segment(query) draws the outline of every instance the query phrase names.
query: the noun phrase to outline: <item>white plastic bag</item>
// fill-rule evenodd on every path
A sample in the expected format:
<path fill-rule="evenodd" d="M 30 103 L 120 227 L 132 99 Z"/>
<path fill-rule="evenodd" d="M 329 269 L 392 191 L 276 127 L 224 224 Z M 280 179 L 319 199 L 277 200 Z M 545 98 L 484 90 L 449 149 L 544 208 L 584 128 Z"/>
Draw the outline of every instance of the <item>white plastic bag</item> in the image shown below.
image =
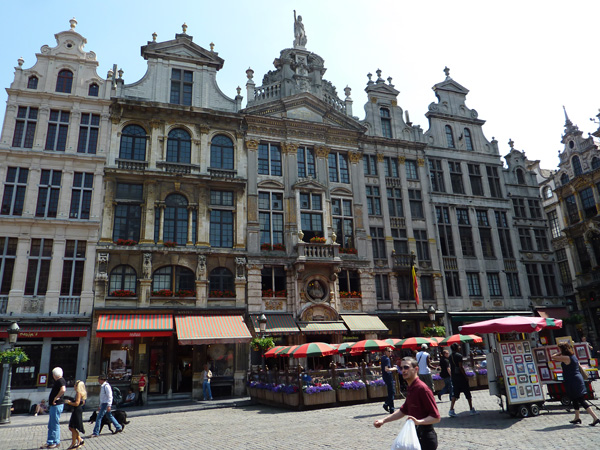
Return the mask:
<path fill-rule="evenodd" d="M 412 420 L 407 420 L 393 443 L 390 450 L 421 450 L 420 442 L 419 442 L 414 421 Z"/>

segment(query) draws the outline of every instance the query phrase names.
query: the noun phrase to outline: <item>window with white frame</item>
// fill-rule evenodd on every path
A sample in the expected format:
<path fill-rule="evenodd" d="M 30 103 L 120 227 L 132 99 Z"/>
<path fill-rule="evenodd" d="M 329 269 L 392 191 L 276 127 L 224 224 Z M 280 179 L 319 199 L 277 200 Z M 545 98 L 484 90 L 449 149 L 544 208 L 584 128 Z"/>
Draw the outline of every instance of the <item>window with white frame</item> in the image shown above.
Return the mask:
<path fill-rule="evenodd" d="M 137 291 L 136 287 L 137 285 L 137 275 L 135 269 L 128 265 L 119 265 L 111 271 L 109 279 L 109 295 L 113 297 L 115 291 L 130 291 L 135 294 Z"/>
<path fill-rule="evenodd" d="M 387 157 L 386 156 L 384 160 L 385 176 L 387 177 L 399 178 L 399 173 L 398 162 L 397 158 Z"/>
<path fill-rule="evenodd" d="M 418 173 L 417 162 L 413 160 L 405 160 L 406 179 L 410 180 L 418 180 L 419 178 Z"/>
<path fill-rule="evenodd" d="M 61 289 L 60 294 L 64 296 L 80 296 L 82 291 L 83 283 L 84 268 L 86 259 L 86 241 L 80 240 L 66 240 L 65 252 L 63 260 L 63 267 Z"/>
<path fill-rule="evenodd" d="M 267 244 L 271 245 L 278 244 L 284 244 L 284 225 L 283 202 L 283 193 L 279 192 L 258 191 L 258 201 L 260 232 L 260 245 Z"/>
<path fill-rule="evenodd" d="M 88 113 L 82 113 L 80 121 L 79 137 L 77 151 L 79 153 L 96 154 L 99 131 L 100 115 Z"/>
<path fill-rule="evenodd" d="M 28 175 L 28 169 L 19 167 L 8 167 L 6 179 L 4 187 L 4 191 L 0 213 L 2 215 L 10 215 L 21 216 L 23 212 L 24 202 L 27 185 Z"/>
<path fill-rule="evenodd" d="M 211 207 L 210 216 L 210 243 L 211 247 L 233 248 L 234 226 L 234 193 L 230 191 L 225 191 L 211 190 L 210 197 L 210 203 Z"/>
<path fill-rule="evenodd" d="M 466 272 L 467 280 L 467 284 L 469 296 L 481 297 L 481 288 L 479 278 L 479 274 L 475 272 L 476 273 Z"/>
<path fill-rule="evenodd" d="M 28 266 L 26 278 L 24 294 L 27 295 L 42 296 L 46 294 L 52 257 L 53 239 L 41 239 L 31 239 L 30 248 L 28 259 Z"/>
<path fill-rule="evenodd" d="M 551 234 L 553 239 L 559 238 L 561 235 L 561 230 L 558 215 L 556 210 L 553 210 L 548 212 L 548 218 L 550 226 Z"/>
<path fill-rule="evenodd" d="M 261 175 L 282 176 L 282 160 L 281 149 L 279 145 L 268 143 L 260 143 L 258 149 L 258 173 Z"/>
<path fill-rule="evenodd" d="M 46 150 L 65 151 L 68 132 L 68 127 L 70 115 L 68 111 L 51 110 L 50 113 L 45 148 Z"/>
<path fill-rule="evenodd" d="M 311 238 L 316 237 L 324 237 L 323 218 L 323 213 L 322 198 L 321 194 L 311 193 L 307 193 L 301 192 L 300 197 L 301 229 L 304 234 L 304 241 L 310 241 Z"/>
<path fill-rule="evenodd" d="M 370 155 L 367 154 L 363 155 L 363 163 L 364 175 L 369 176 L 377 176 L 378 173 L 377 168 L 377 155 Z"/>
<path fill-rule="evenodd" d="M 489 290 L 490 296 L 495 297 L 502 296 L 500 284 L 499 274 L 497 273 L 487 273 L 488 288 Z"/>
<path fill-rule="evenodd" d="M 38 108 L 19 106 L 18 109 L 13 138 L 12 147 L 23 148 L 32 148 L 33 146 L 38 115 Z"/>
<path fill-rule="evenodd" d="M 172 69 L 171 76 L 171 82 L 170 103 L 187 106 L 191 106 L 192 102 L 193 84 L 193 72 L 191 71 L 179 69 Z"/>
<path fill-rule="evenodd" d="M 337 243 L 341 245 L 340 249 L 345 249 L 355 248 L 355 243 L 353 225 L 353 215 L 352 200 L 343 198 L 331 198 L 332 210 L 332 225 L 337 237 Z"/>
<path fill-rule="evenodd" d="M 74 219 L 79 219 L 86 220 L 90 218 L 90 213 L 93 188 L 93 173 L 74 172 L 73 184 L 69 218 Z"/>
<path fill-rule="evenodd" d="M 36 217 L 48 217 L 55 218 L 57 214 L 61 183 L 62 175 L 62 171 L 42 169 L 41 174 L 40 182 L 38 190 L 38 196 L 36 210 Z"/>

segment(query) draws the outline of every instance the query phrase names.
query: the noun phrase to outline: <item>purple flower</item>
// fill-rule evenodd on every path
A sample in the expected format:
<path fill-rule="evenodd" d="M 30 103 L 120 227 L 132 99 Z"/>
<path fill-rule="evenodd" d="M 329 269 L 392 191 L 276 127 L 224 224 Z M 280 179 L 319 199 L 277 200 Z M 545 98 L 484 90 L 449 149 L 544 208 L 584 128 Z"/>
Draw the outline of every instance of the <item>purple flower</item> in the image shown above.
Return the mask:
<path fill-rule="evenodd" d="M 479 375 L 487 375 L 487 369 L 480 369 L 477 371 Z"/>
<path fill-rule="evenodd" d="M 282 385 L 283 387 L 281 391 L 282 392 L 286 394 L 291 394 L 299 392 L 299 390 L 298 386 L 294 385 Z"/>
<path fill-rule="evenodd" d="M 475 372 L 471 371 L 467 371 L 465 372 L 467 377 L 471 377 L 475 376 Z"/>
<path fill-rule="evenodd" d="M 364 381 L 363 383 L 361 379 L 356 381 L 346 382 L 341 382 L 338 387 L 340 389 L 346 389 L 351 390 L 349 389 L 355 390 L 364 389 L 365 387 Z"/>
<path fill-rule="evenodd" d="M 432 379 L 435 380 L 442 380 L 442 377 L 438 374 L 434 374 L 433 376 L 432 374 Z"/>
<path fill-rule="evenodd" d="M 310 386 L 305 388 L 304 391 L 307 394 L 313 394 L 321 392 L 330 391 L 334 390 L 333 389 L 330 385 L 325 383 L 325 384 Z"/>
<path fill-rule="evenodd" d="M 378 379 L 368 381 L 368 384 L 371 386 L 385 386 L 385 383 L 383 379 L 382 378 L 378 378 Z"/>

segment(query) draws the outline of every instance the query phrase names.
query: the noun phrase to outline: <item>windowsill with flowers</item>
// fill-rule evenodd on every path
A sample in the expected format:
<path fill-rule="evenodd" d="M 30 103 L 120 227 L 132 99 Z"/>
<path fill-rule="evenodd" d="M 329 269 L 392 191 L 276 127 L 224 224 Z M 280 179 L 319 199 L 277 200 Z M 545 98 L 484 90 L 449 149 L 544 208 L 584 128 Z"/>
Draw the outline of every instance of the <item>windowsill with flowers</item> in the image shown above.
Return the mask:
<path fill-rule="evenodd" d="M 357 255 L 358 252 L 357 249 L 353 248 L 346 248 L 340 247 L 339 252 L 340 254 L 353 255 Z"/>
<path fill-rule="evenodd" d="M 285 252 L 287 250 L 286 249 L 285 245 L 281 244 L 274 244 L 272 245 L 268 243 L 265 243 L 261 245 L 261 250 L 264 251 L 281 251 Z"/>
<path fill-rule="evenodd" d="M 325 244 L 326 242 L 326 238 L 324 237 L 319 237 L 315 236 L 310 239 L 310 243 Z"/>
<path fill-rule="evenodd" d="M 119 298 L 126 297 L 137 297 L 137 294 L 133 291 L 120 289 L 122 290 L 116 290 L 109 293 L 109 297 L 121 297 Z"/>
<path fill-rule="evenodd" d="M 362 293 L 357 291 L 353 291 L 349 292 L 345 291 L 340 291 L 340 298 L 362 298 Z"/>
<path fill-rule="evenodd" d="M 286 298 L 287 296 L 287 292 L 284 288 L 284 290 L 275 291 L 271 289 L 267 289 L 269 290 L 262 290 L 262 297 L 265 298 L 277 297 L 278 298 Z"/>
<path fill-rule="evenodd" d="M 128 239 L 118 239 L 114 242 L 116 245 L 125 246 L 134 246 L 138 244 L 138 242 L 134 240 Z"/>
<path fill-rule="evenodd" d="M 213 291 L 209 291 L 208 296 L 210 298 L 235 298 L 236 296 L 235 292 L 227 290 L 211 290 Z"/>
<path fill-rule="evenodd" d="M 367 382 L 369 386 L 377 387 L 380 386 L 386 386 L 385 381 L 381 378 L 377 378 L 379 379 L 371 380 L 370 380 Z"/>

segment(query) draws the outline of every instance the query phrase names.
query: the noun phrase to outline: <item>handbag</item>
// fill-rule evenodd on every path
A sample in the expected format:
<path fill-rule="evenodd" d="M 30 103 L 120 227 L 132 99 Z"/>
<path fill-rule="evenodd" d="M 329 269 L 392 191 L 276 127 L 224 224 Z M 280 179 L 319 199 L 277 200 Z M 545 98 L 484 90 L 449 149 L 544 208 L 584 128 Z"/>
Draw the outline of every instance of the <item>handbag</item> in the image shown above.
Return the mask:
<path fill-rule="evenodd" d="M 588 380 L 589 376 L 587 372 L 581 365 L 582 364 L 578 364 L 579 370 L 584 380 Z"/>
<path fill-rule="evenodd" d="M 392 445 L 390 450 L 421 450 L 421 446 L 418 437 L 415 424 L 413 420 L 406 420 L 406 421 Z"/>

